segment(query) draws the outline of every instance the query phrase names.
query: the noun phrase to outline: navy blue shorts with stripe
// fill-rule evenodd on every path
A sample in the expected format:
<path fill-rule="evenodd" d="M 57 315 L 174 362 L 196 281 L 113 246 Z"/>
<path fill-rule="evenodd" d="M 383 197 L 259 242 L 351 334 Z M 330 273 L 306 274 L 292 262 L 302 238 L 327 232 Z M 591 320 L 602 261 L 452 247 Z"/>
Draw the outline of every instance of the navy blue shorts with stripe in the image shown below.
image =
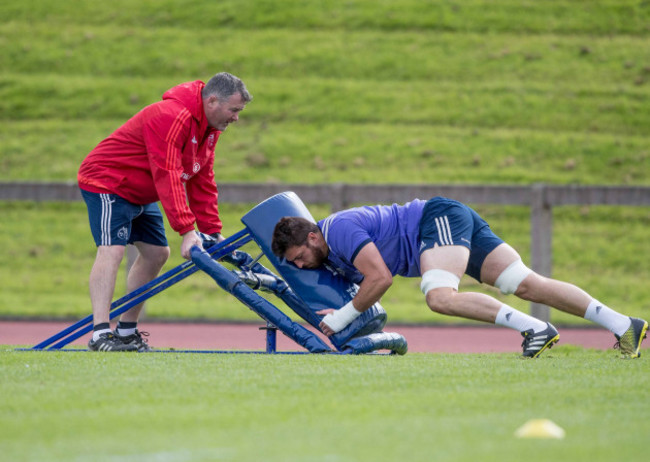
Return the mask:
<path fill-rule="evenodd" d="M 420 253 L 435 246 L 460 245 L 467 247 L 470 251 L 470 255 L 467 268 L 465 272 L 480 282 L 480 269 L 487 255 L 504 241 L 492 232 L 487 222 L 480 217 L 475 211 L 463 203 L 443 197 L 436 197 L 429 200 L 425 205 L 419 226 L 420 234 Z"/>
<path fill-rule="evenodd" d="M 124 245 L 141 242 L 159 246 L 168 246 L 164 226 L 162 214 L 157 203 L 142 205 L 134 204 L 117 195 L 89 192 L 82 189 L 81 192 L 87 206 L 90 226 L 93 237 L 97 246 Z"/>

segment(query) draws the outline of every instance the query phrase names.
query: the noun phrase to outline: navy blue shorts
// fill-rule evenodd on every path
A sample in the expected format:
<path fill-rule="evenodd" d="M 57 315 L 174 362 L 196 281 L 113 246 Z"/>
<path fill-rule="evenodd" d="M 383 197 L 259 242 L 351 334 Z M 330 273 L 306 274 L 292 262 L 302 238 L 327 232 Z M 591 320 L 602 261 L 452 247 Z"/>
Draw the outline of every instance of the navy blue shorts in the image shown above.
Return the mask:
<path fill-rule="evenodd" d="M 92 193 L 82 189 L 81 192 L 87 206 L 90 225 L 93 237 L 97 246 L 124 245 L 140 242 L 160 246 L 168 246 L 164 226 L 162 214 L 157 204 L 136 205 L 114 194 Z"/>
<path fill-rule="evenodd" d="M 435 246 L 460 245 L 467 247 L 470 251 L 469 259 L 466 273 L 480 282 L 480 270 L 487 255 L 504 241 L 494 234 L 487 223 L 471 208 L 457 201 L 441 197 L 436 197 L 431 199 L 425 204 L 419 226 L 420 234 L 420 253 Z"/>

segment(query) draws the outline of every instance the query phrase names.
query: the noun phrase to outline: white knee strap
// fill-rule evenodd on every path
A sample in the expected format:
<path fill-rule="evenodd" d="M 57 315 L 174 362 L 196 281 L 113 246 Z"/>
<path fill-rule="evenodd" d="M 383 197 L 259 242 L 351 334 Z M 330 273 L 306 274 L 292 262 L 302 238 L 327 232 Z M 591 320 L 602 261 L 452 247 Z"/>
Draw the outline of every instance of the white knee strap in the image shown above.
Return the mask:
<path fill-rule="evenodd" d="M 437 269 L 427 270 L 422 276 L 421 289 L 425 295 L 432 289 L 444 287 L 449 287 L 458 290 L 460 279 L 454 274 L 445 270 Z"/>
<path fill-rule="evenodd" d="M 508 266 L 498 277 L 495 283 L 495 287 L 499 288 L 503 294 L 514 294 L 521 283 L 532 271 L 519 259 Z"/>

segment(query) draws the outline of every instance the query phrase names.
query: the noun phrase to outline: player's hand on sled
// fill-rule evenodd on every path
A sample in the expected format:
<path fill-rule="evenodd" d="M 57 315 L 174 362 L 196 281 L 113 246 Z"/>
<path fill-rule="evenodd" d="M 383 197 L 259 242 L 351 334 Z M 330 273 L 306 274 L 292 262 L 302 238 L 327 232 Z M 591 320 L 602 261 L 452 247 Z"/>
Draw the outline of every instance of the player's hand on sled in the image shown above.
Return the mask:
<path fill-rule="evenodd" d="M 193 230 L 182 235 L 183 239 L 181 246 L 181 256 L 189 261 L 191 258 L 191 249 L 194 245 L 200 248 L 203 248 L 203 241 L 196 232 Z"/>
<path fill-rule="evenodd" d="M 318 327 L 328 336 L 330 336 L 341 331 L 359 316 L 361 315 L 361 312 L 357 311 L 352 302 L 352 300 L 338 310 L 326 309 L 318 311 L 317 314 L 321 315 L 325 315 Z"/>
<path fill-rule="evenodd" d="M 211 236 L 210 237 L 218 243 L 224 241 L 226 238 L 220 233 L 213 233 L 209 235 Z"/>
<path fill-rule="evenodd" d="M 336 311 L 337 310 L 331 309 L 325 309 L 318 311 L 315 313 L 321 316 L 325 316 L 325 318 L 319 324 L 319 326 L 321 330 L 325 335 L 330 336 L 332 335 L 336 332 L 330 328 L 325 322 L 327 315 L 330 315 Z"/>

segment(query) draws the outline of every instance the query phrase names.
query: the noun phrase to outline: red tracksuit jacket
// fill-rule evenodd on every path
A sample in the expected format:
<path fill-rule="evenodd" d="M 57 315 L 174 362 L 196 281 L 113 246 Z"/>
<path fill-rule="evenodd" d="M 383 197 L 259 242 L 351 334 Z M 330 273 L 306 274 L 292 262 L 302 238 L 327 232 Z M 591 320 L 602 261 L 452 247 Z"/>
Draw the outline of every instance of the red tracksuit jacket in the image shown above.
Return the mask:
<path fill-rule="evenodd" d="M 160 201 L 172 228 L 180 234 L 192 231 L 195 223 L 200 231 L 208 234 L 221 232 L 222 226 L 218 210 L 218 193 L 213 170 L 215 147 L 221 132 L 209 126 L 203 109 L 201 91 L 205 84 L 199 80 L 176 86 L 164 93 L 162 100 L 144 108 L 93 149 L 82 163 L 78 173 L 78 181 L 80 188 L 91 192 L 116 194 L 133 203 L 142 205 Z"/>

